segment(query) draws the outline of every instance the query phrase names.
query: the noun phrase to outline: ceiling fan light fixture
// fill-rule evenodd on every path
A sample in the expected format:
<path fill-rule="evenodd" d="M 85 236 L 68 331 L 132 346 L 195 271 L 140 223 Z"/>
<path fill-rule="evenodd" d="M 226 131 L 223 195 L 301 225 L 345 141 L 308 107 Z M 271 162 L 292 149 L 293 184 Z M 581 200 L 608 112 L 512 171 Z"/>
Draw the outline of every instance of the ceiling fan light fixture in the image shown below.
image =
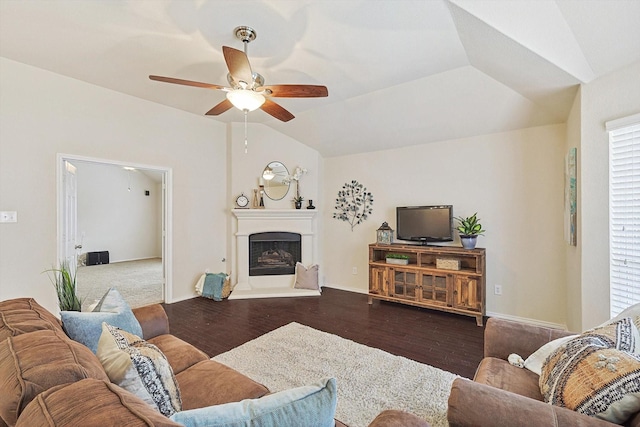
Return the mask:
<path fill-rule="evenodd" d="M 327 97 L 328 93 L 326 86 L 297 84 L 285 84 L 264 86 L 265 81 L 262 75 L 252 70 L 248 57 L 247 50 L 248 44 L 256 38 L 256 32 L 252 27 L 241 26 L 234 29 L 234 34 L 244 44 L 244 52 L 228 46 L 222 46 L 222 51 L 228 70 L 227 79 L 229 87 L 214 84 L 163 76 L 150 75 L 149 79 L 162 82 L 218 90 L 226 92 L 226 99 L 215 106 L 204 114 L 208 116 L 218 116 L 234 107 L 245 113 L 245 124 L 247 120 L 247 113 L 260 108 L 266 113 L 283 122 L 287 122 L 296 117 L 270 98 L 306 98 Z"/>
<path fill-rule="evenodd" d="M 237 108 L 242 111 L 253 111 L 257 109 L 263 105 L 266 99 L 263 95 L 259 93 L 252 90 L 242 89 L 238 89 L 231 91 L 226 94 L 227 99 Z"/>

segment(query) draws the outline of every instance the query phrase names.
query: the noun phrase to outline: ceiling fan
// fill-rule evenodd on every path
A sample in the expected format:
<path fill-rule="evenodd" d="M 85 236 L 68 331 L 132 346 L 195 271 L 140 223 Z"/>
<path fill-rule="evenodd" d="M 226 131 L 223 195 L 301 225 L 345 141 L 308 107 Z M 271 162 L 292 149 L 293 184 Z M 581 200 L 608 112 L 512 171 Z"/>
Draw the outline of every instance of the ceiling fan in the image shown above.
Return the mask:
<path fill-rule="evenodd" d="M 287 98 L 325 97 L 329 95 L 326 86 L 316 85 L 299 85 L 295 84 L 265 85 L 263 76 L 252 71 L 247 55 L 247 49 L 248 43 L 256 39 L 256 31 L 248 26 L 241 26 L 234 29 L 235 36 L 244 43 L 244 52 L 227 46 L 223 46 L 223 53 L 229 72 L 227 77 L 230 87 L 207 83 L 153 75 L 148 76 L 152 80 L 170 83 L 219 90 L 226 92 L 226 99 L 221 102 L 208 111 L 205 115 L 220 115 L 234 106 L 245 113 L 260 108 L 267 113 L 281 121 L 286 122 L 294 118 L 294 115 L 271 99 L 276 97 Z"/>

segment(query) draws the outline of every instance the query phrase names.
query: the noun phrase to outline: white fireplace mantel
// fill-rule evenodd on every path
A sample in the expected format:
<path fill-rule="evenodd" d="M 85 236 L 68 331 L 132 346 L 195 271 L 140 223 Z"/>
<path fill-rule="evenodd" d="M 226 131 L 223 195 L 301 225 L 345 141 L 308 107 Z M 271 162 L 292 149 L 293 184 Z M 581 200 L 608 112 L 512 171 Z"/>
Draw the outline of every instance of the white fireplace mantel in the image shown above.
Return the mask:
<path fill-rule="evenodd" d="M 256 233 L 269 232 L 286 232 L 297 233 L 301 235 L 301 261 L 306 267 L 316 263 L 317 251 L 316 210 L 302 209 L 298 210 L 290 209 L 233 209 L 232 212 L 237 220 L 235 265 L 237 273 L 237 282 L 229 298 L 234 299 L 297 296 L 320 295 L 319 291 L 293 289 L 295 275 L 255 276 L 249 276 L 249 236 Z"/>

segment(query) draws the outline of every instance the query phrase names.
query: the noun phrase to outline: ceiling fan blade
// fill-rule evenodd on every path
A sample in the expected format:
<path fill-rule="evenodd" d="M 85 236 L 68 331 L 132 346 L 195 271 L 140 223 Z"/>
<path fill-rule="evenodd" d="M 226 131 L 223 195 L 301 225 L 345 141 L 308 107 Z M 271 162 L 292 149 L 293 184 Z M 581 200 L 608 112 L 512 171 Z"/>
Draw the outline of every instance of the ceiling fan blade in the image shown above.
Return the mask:
<path fill-rule="evenodd" d="M 239 83 L 244 82 L 248 85 L 252 85 L 252 70 L 248 58 L 244 52 L 227 46 L 223 46 L 223 52 L 229 72 L 235 81 Z"/>
<path fill-rule="evenodd" d="M 280 120 L 284 122 L 287 122 L 295 117 L 293 114 L 276 103 L 268 99 L 266 99 L 264 103 L 260 108 L 267 113 Z"/>
<path fill-rule="evenodd" d="M 215 116 L 221 114 L 225 112 L 233 107 L 233 104 L 227 99 L 226 99 L 221 102 L 208 111 L 205 115 L 211 115 Z"/>
<path fill-rule="evenodd" d="M 328 90 L 326 86 L 314 85 L 307 85 L 285 84 L 283 85 L 273 85 L 263 86 L 263 88 L 267 93 L 265 94 L 275 97 L 305 98 L 306 97 L 328 97 Z"/>
<path fill-rule="evenodd" d="M 194 81 L 179 79 L 170 77 L 166 77 L 153 75 L 149 75 L 149 78 L 152 80 L 169 83 L 184 85 L 204 88 L 211 89 L 217 89 L 222 90 L 227 88 L 223 86 L 213 84 Z"/>

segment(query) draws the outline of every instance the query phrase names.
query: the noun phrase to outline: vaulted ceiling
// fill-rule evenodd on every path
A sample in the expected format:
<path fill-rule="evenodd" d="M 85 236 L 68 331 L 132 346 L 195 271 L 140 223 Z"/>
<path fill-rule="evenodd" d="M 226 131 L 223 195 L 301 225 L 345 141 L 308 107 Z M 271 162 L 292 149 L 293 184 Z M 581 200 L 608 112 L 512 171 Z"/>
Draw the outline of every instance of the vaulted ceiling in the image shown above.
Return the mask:
<path fill-rule="evenodd" d="M 99 86 L 200 115 L 224 99 L 225 92 L 149 81 L 148 75 L 154 74 L 225 85 L 227 70 L 222 53 L 222 45 L 243 49 L 233 30 L 245 24 L 257 30 L 257 39 L 249 44 L 248 53 L 253 69 L 263 75 L 267 84 L 297 83 L 327 85 L 328 98 L 274 99 L 297 117 L 284 124 L 259 110 L 249 113 L 249 120 L 267 125 L 318 150 L 325 157 L 440 141 L 566 121 L 578 86 L 640 60 L 640 1 L 636 0 L 147 0 L 54 0 L 0 0 L 0 56 Z M 223 122 L 243 121 L 242 113 L 234 109 L 211 119 Z"/>

